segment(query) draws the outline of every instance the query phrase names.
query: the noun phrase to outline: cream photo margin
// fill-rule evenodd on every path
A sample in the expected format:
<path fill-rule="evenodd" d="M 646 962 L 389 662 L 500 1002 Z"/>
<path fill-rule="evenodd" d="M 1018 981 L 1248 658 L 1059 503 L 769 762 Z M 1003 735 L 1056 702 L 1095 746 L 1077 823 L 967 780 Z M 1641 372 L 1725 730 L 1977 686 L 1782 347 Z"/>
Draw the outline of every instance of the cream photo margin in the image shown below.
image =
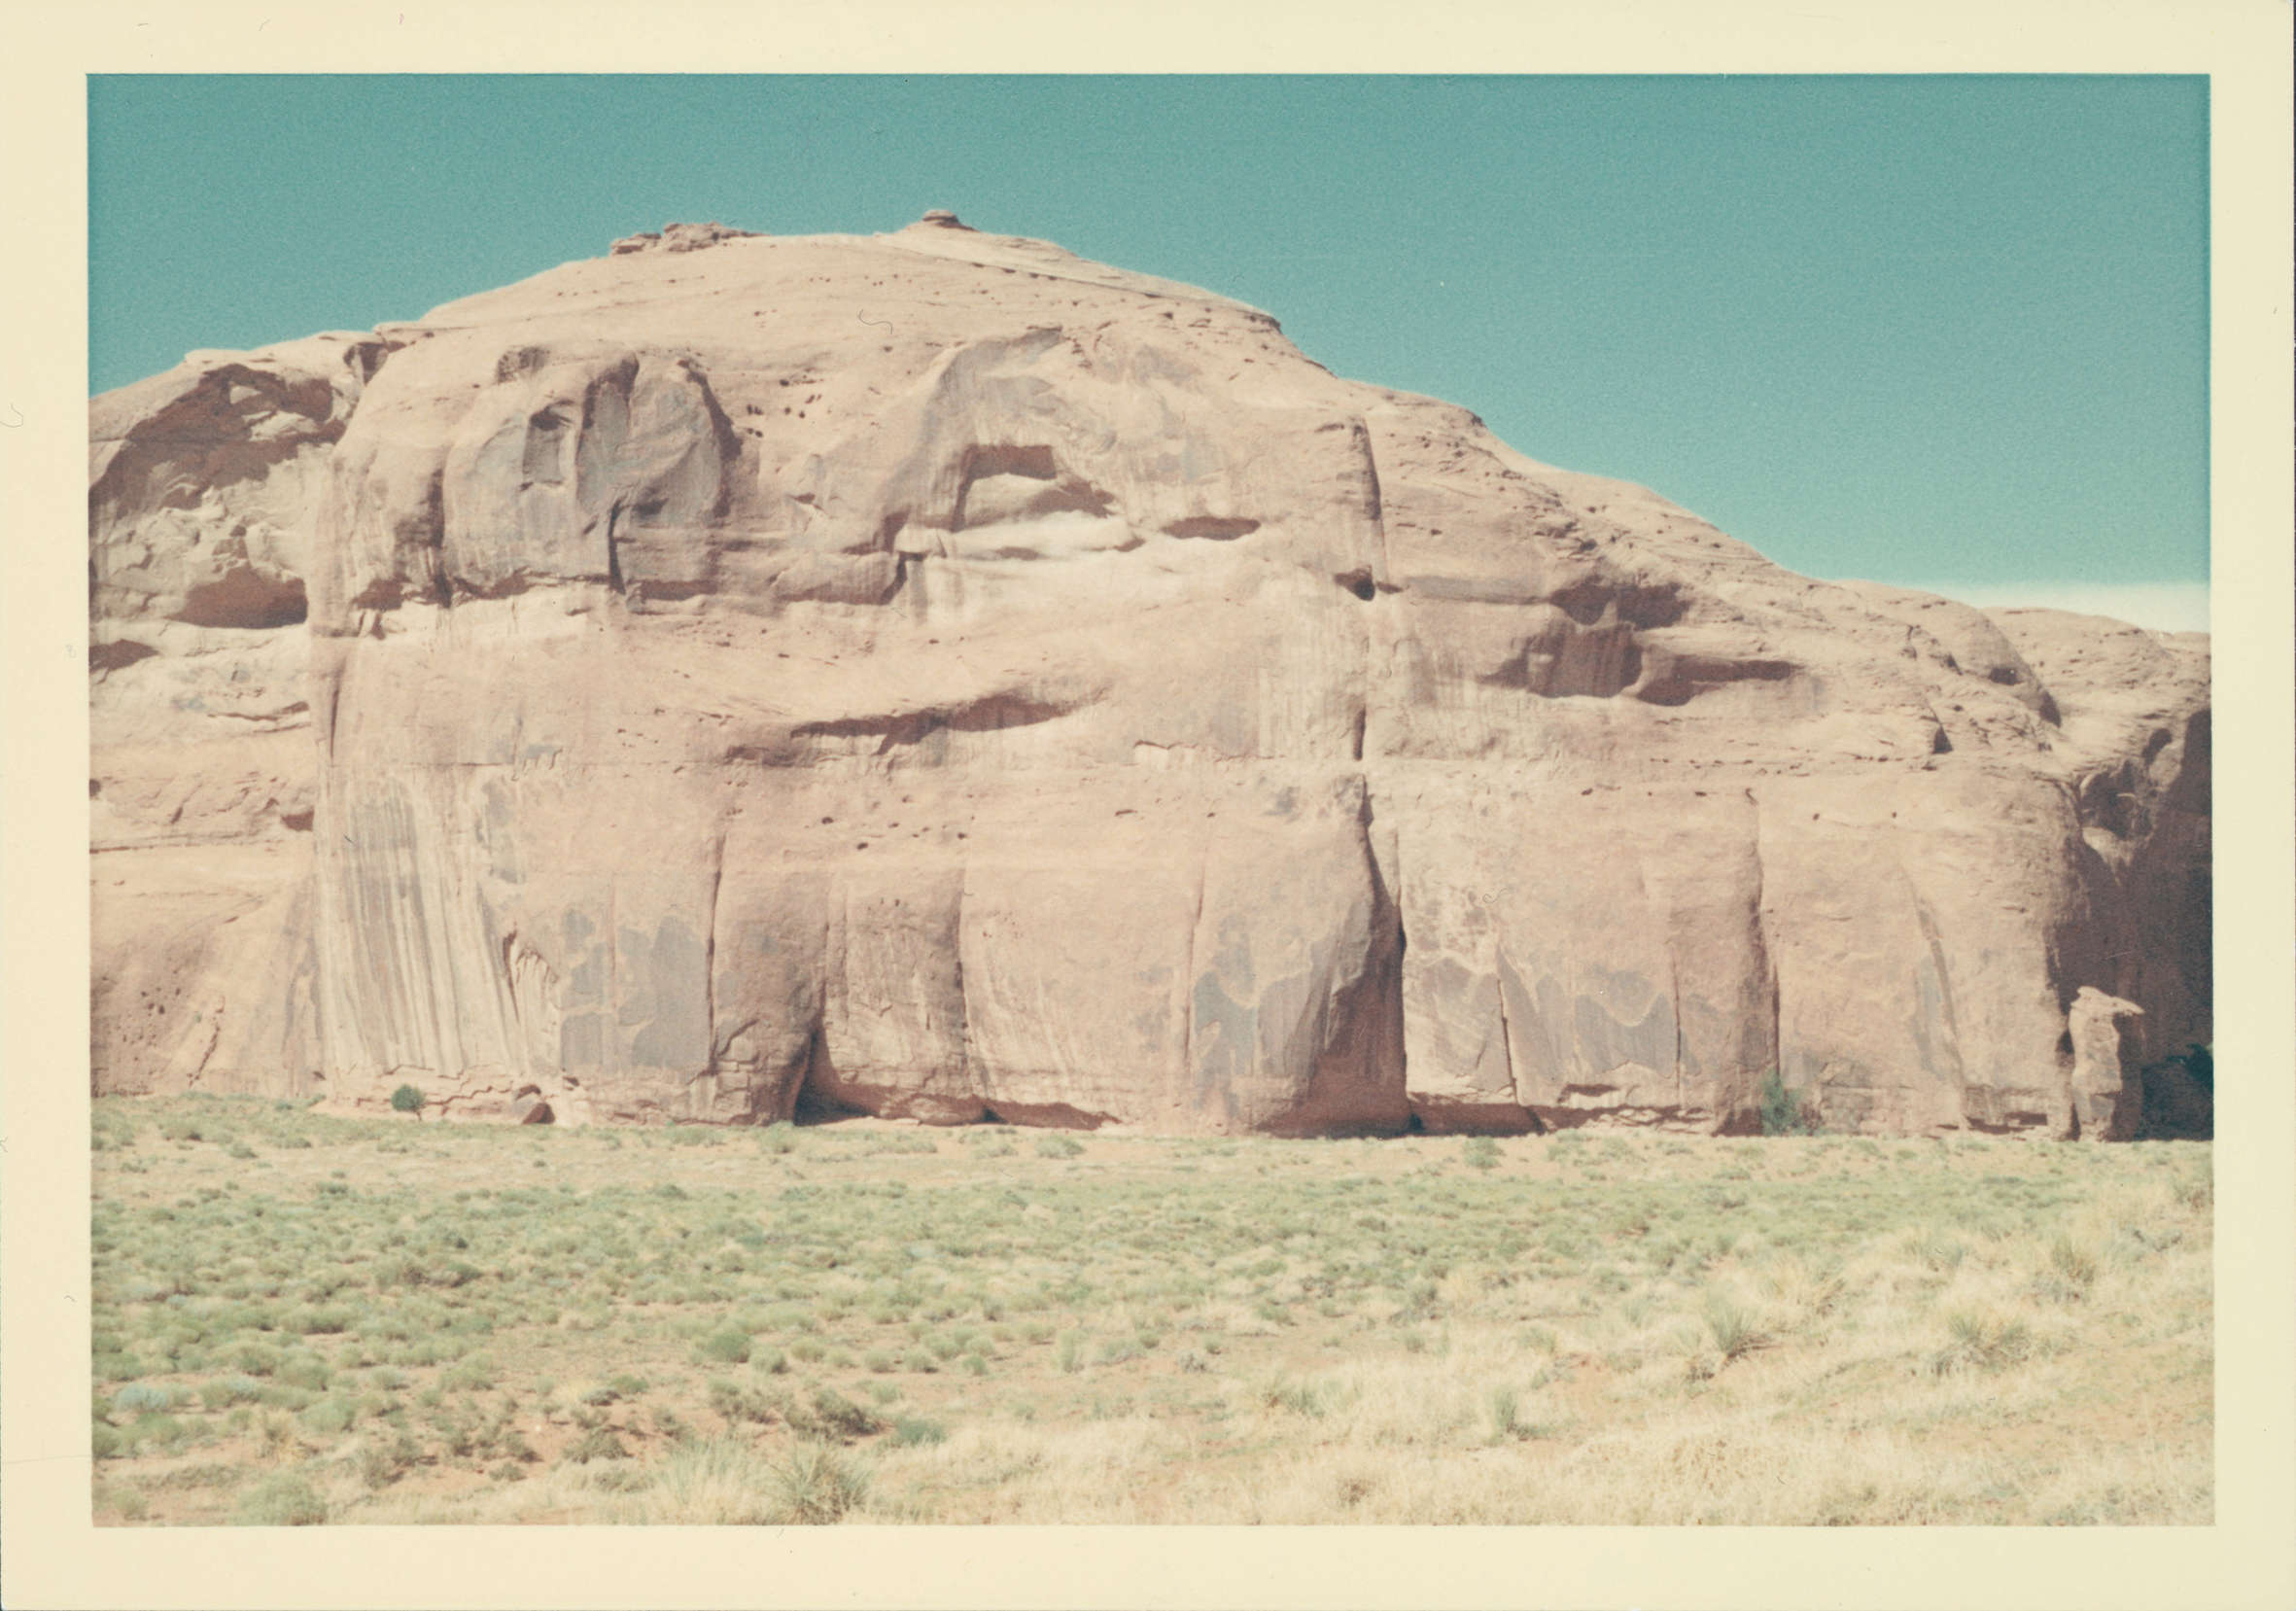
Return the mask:
<path fill-rule="evenodd" d="M 2290 6 L 2287 0 L 1170 0 L 1068 6 L 1054 0 L 758 0 L 754 3 L 433 0 L 32 4 L 0 7 L 0 179 L 7 228 L 0 268 L 0 501 L 9 575 L 0 596 L 6 723 L 0 731 L 0 1180 L 1 1602 L 10 1607 L 643 1606 L 1464 1606 L 2284 1608 L 2296 1604 L 2296 1022 L 2290 428 Z M 2218 1062 L 2233 1072 L 2216 1161 L 2216 1522 L 2211 1527 L 1762 1529 L 957 1527 L 777 1529 L 93 1528 L 85 1403 L 89 1380 L 86 753 L 86 74 L 152 72 L 2039 72 L 2208 74 L 2211 81 L 2212 508 L 2216 783 Z"/>

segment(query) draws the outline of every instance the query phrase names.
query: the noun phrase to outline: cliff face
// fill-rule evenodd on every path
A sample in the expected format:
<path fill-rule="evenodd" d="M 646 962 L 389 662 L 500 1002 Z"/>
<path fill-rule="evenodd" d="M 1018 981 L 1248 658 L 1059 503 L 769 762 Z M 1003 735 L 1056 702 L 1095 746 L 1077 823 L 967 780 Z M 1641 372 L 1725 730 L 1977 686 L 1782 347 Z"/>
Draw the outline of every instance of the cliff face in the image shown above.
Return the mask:
<path fill-rule="evenodd" d="M 679 228 L 377 332 L 191 360 L 94 403 L 96 1075 L 99 1090 L 208 1085 L 379 1102 L 401 1081 L 471 1112 L 541 1096 L 561 1119 L 782 1117 L 806 1101 L 924 1118 L 1291 1132 L 1628 1122 L 1745 1129 L 1770 1068 L 1840 1129 L 2116 1128 L 2068 1025 L 2084 986 L 2143 1009 L 2100 1020 L 2164 1054 L 2209 1036 L 2207 639 L 1795 577 L 1648 492 L 1534 464 L 1455 406 L 1333 378 L 1248 307 L 932 219 L 890 236 L 773 238 Z"/>

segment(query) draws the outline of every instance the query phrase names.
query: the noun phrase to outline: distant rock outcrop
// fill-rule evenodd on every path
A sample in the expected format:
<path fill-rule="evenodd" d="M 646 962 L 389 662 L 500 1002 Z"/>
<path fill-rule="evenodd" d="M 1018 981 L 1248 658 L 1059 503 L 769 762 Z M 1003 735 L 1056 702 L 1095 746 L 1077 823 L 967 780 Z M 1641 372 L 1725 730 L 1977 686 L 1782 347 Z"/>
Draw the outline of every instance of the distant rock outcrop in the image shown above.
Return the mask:
<path fill-rule="evenodd" d="M 405 1082 L 451 1114 L 760 1121 L 805 1103 L 922 1118 L 1281 1133 L 1632 1123 L 1749 1129 L 1769 1069 L 1832 1128 L 2127 1131 L 2138 1024 L 2153 1057 L 2209 1040 L 2208 640 L 1794 576 L 1645 490 L 1537 465 L 1452 405 L 1334 378 L 1242 304 L 932 218 L 890 236 L 777 238 L 684 225 L 379 332 L 191 359 L 93 403 L 95 1084 L 105 1091 L 206 1086 L 380 1103 Z"/>
<path fill-rule="evenodd" d="M 657 250 L 675 254 L 699 250 L 732 239 L 755 238 L 755 232 L 732 228 L 713 222 L 707 224 L 670 224 L 661 231 L 645 231 L 615 240 L 610 247 L 610 255 L 626 255 L 637 252 Z"/>

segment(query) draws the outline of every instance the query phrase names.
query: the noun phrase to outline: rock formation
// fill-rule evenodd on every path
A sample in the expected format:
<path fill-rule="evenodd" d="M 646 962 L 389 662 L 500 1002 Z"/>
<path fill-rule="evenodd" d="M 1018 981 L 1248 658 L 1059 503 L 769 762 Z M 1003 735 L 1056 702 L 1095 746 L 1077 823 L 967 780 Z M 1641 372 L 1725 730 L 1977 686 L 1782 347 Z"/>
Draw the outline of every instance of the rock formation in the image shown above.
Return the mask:
<path fill-rule="evenodd" d="M 2141 1007 L 2083 985 L 2069 1014 L 2069 1033 L 2073 1049 L 2073 1063 L 2053 1133 L 2059 1139 L 2126 1140 L 2135 1137 L 2141 1109 L 2142 1084 L 2136 1021 L 2143 1016 Z"/>
<path fill-rule="evenodd" d="M 376 1104 L 409 1081 L 447 1112 L 755 1122 L 807 1103 L 924 1119 L 1289 1133 L 1650 1123 L 1742 1131 L 1771 1068 L 1832 1127 L 1877 1133 L 2046 1127 L 2078 1099 L 2116 1127 L 2138 1104 L 2081 1071 L 2090 993 L 2139 1008 L 2156 1055 L 2209 1039 L 2208 640 L 1796 577 L 1649 492 L 1526 460 L 1459 407 L 1332 377 L 1251 307 L 934 216 L 889 236 L 779 238 L 686 225 L 379 331 L 189 360 L 92 405 L 94 1077 L 98 1090 L 245 1089 Z"/>

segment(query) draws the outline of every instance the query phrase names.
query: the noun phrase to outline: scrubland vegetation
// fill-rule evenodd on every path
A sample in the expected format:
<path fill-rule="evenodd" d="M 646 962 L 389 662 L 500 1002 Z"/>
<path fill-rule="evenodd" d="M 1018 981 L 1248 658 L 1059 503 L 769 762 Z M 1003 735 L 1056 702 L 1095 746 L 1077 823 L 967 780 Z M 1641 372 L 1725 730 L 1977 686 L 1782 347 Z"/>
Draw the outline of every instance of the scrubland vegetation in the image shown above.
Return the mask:
<path fill-rule="evenodd" d="M 799 1129 L 573 1131 L 337 1117 L 261 1100 L 181 1098 L 94 1103 L 93 1506 L 99 1523 L 2207 1523 L 2212 1517 L 2209 1149 L 2200 1142 L 2094 1146 L 1971 1136 L 1939 1142 L 1574 1134 L 1507 1139 L 1200 1140 L 848 1123 Z"/>

